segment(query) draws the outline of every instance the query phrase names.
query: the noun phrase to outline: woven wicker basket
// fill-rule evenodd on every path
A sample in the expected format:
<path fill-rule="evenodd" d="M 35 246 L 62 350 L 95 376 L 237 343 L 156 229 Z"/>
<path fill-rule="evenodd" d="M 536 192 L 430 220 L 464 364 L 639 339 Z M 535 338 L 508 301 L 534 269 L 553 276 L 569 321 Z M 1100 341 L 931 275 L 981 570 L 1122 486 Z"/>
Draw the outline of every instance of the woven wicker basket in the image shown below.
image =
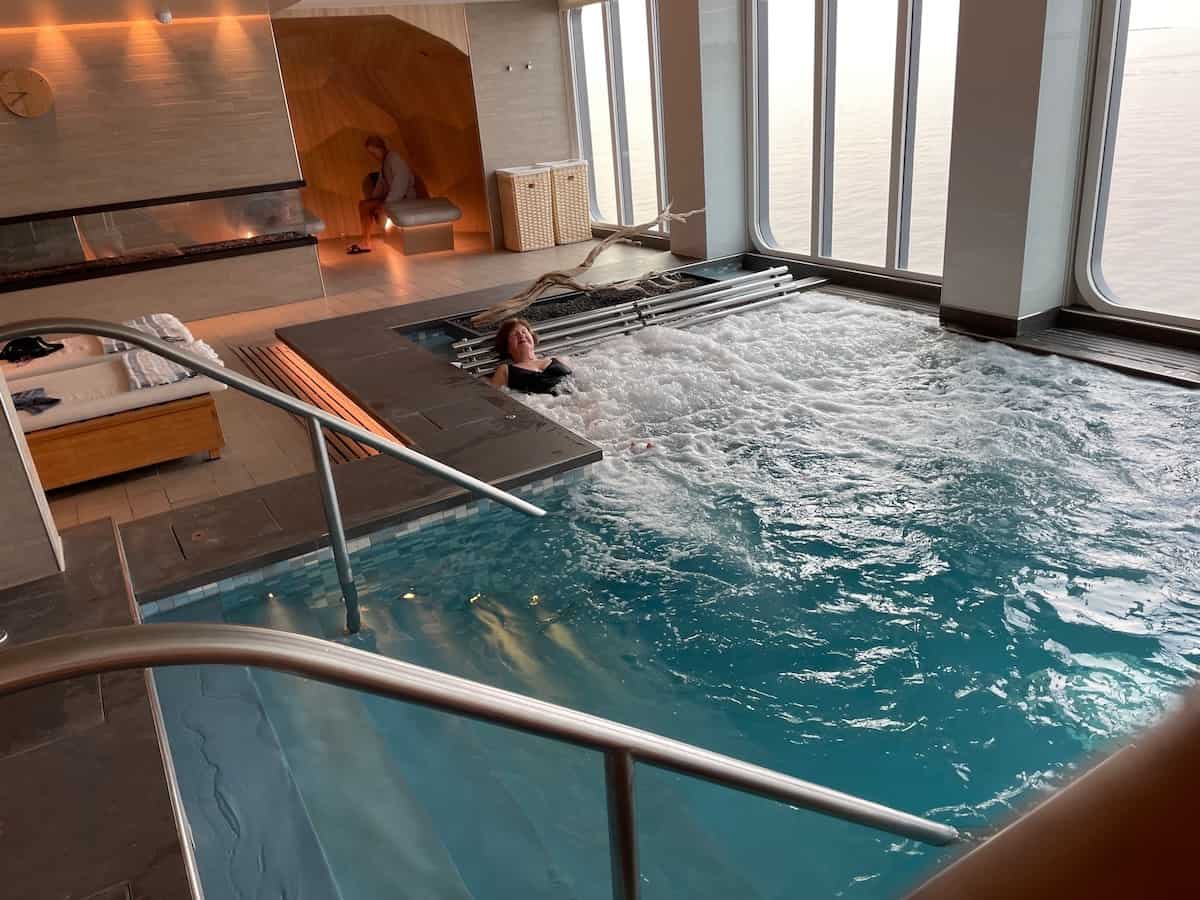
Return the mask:
<path fill-rule="evenodd" d="M 520 252 L 552 247 L 555 245 L 552 198 L 551 170 L 544 165 L 496 170 L 501 207 L 505 248 Z"/>
<path fill-rule="evenodd" d="M 557 244 L 567 244 L 590 240 L 592 236 L 588 181 L 588 164 L 586 160 L 565 160 L 540 164 L 550 168 L 551 174 L 555 237 Z"/>

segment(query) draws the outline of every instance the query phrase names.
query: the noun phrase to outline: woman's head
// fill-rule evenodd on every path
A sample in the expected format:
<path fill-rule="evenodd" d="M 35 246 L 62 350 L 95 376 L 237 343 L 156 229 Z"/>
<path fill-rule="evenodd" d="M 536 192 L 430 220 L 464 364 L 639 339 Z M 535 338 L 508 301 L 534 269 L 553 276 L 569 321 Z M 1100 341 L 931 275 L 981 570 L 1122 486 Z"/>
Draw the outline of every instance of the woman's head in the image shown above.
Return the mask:
<path fill-rule="evenodd" d="M 365 142 L 365 147 L 371 155 L 381 160 L 386 156 L 388 151 L 387 144 L 381 136 L 377 135 L 370 135 Z"/>
<path fill-rule="evenodd" d="M 538 340 L 537 336 L 529 322 L 522 318 L 511 318 L 502 323 L 496 335 L 495 344 L 496 351 L 501 358 L 519 360 L 533 356 L 533 352 Z"/>

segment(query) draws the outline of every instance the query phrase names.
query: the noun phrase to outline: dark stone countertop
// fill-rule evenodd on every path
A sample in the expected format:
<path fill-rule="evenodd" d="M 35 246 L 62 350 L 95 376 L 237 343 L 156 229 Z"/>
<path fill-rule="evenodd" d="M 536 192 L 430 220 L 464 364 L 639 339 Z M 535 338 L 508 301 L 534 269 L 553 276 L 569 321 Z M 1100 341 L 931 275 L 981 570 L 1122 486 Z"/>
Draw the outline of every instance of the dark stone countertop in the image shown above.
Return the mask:
<path fill-rule="evenodd" d="M 0 896 L 23 900 L 91 900 L 95 898 L 147 898 L 181 900 L 192 897 L 144 673 L 137 670 L 74 679 L 0 698 Z M 70 529 L 63 536 L 71 571 L 0 592 L 0 621 L 15 645 L 55 635 L 134 622 L 130 594 L 122 570 L 112 521 L 104 520 Z"/>

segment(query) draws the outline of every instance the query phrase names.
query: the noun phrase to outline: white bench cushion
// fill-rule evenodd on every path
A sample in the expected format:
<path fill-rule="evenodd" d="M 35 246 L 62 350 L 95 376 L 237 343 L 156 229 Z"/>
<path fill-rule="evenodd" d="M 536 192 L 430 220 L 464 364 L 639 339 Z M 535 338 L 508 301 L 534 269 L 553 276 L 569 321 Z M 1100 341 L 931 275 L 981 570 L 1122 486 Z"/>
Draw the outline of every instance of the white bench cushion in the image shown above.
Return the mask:
<path fill-rule="evenodd" d="M 39 387 L 44 388 L 48 396 L 60 398 L 62 402 L 38 415 L 20 411 L 18 415 L 23 431 L 28 433 L 213 392 L 224 390 L 226 386 L 204 376 L 198 376 L 168 385 L 136 391 L 130 390 L 129 375 L 120 355 L 112 355 L 92 364 L 12 381 L 7 385 L 12 393 Z"/>
<path fill-rule="evenodd" d="M 446 198 L 432 198 L 400 201 L 386 206 L 386 211 L 389 217 L 398 227 L 413 227 L 427 225 L 452 223 L 460 219 L 462 215 L 461 210 Z"/>

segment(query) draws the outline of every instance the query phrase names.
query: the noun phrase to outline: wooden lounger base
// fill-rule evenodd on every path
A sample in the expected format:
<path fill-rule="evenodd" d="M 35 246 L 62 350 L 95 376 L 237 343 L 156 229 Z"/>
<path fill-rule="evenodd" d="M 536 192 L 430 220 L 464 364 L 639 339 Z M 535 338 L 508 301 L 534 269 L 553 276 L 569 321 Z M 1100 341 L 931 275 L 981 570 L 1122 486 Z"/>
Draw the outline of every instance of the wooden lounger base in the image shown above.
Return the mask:
<path fill-rule="evenodd" d="M 224 439 L 212 394 L 205 394 L 30 433 L 25 436 L 44 490 L 71 485 L 199 453 L 207 453 L 210 459 L 219 458 Z"/>

